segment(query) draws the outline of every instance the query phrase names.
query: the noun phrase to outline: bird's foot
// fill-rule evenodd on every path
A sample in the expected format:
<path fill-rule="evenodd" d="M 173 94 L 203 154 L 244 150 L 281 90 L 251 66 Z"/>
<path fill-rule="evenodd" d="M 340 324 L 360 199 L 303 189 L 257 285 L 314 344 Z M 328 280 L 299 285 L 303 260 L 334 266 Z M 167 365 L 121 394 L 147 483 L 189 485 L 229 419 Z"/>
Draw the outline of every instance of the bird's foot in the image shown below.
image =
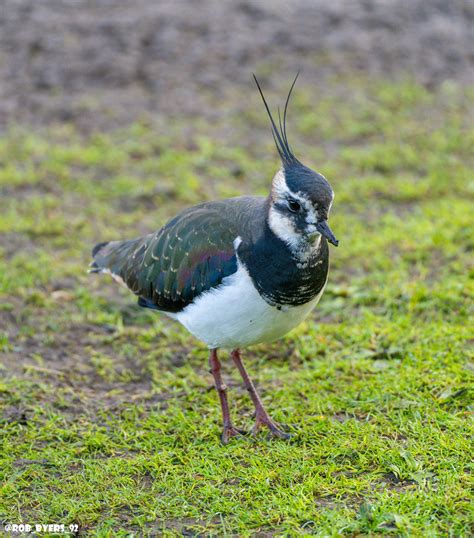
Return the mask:
<path fill-rule="evenodd" d="M 233 425 L 229 424 L 231 425 L 224 425 L 223 431 L 221 437 L 221 441 L 224 445 L 228 443 L 232 437 L 241 437 L 247 434 L 247 432 L 243 430 L 236 429 Z"/>
<path fill-rule="evenodd" d="M 254 426 L 252 430 L 252 435 L 256 435 L 262 426 L 266 426 L 269 430 L 271 435 L 283 439 L 290 439 L 291 435 L 283 431 L 278 423 L 275 422 L 268 414 L 264 413 L 257 413 L 255 418 L 255 422 Z"/>

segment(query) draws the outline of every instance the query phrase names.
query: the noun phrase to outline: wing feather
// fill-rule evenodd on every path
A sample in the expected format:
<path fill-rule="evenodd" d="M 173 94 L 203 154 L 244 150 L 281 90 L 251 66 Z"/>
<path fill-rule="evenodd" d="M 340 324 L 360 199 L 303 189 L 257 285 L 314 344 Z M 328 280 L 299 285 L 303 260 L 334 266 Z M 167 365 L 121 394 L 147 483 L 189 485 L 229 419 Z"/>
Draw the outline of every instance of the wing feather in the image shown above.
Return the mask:
<path fill-rule="evenodd" d="M 127 286 L 140 298 L 139 305 L 171 312 L 177 312 L 189 304 L 202 293 L 219 285 L 223 279 L 237 270 L 237 260 L 233 243 L 238 234 L 238 228 L 234 219 L 228 217 L 221 207 L 214 207 L 210 204 L 204 204 L 187 210 L 173 219 L 156 233 L 131 241 L 115 241 L 99 247 L 94 256 L 95 263 L 100 269 L 109 271 L 124 280 Z"/>

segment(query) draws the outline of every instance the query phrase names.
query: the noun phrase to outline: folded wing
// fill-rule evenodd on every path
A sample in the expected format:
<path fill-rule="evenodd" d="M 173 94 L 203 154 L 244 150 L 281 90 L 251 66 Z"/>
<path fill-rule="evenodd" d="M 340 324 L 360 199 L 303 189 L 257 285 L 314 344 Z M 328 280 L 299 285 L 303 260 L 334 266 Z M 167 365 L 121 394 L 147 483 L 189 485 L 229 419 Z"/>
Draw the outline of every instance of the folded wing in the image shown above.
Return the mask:
<path fill-rule="evenodd" d="M 224 278 L 237 271 L 237 261 L 233 243 L 238 234 L 233 220 L 228 218 L 220 205 L 203 204 L 184 211 L 155 233 L 131 241 L 114 241 L 97 245 L 93 251 L 92 272 L 102 272 L 109 273 L 117 280 L 123 281 L 128 288 L 139 297 L 139 304 L 144 307 L 171 312 L 179 312 L 202 293 L 218 286 Z"/>

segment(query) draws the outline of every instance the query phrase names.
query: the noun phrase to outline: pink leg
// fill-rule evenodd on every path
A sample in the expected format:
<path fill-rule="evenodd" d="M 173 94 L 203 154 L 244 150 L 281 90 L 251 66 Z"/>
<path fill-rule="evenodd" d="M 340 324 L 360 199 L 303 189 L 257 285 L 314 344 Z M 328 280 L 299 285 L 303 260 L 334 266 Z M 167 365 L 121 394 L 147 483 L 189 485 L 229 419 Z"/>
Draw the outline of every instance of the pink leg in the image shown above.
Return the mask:
<path fill-rule="evenodd" d="M 252 433 L 256 434 L 261 427 L 263 425 L 267 426 L 271 433 L 275 436 L 286 439 L 291 437 L 290 435 L 282 431 L 277 423 L 270 417 L 263 404 L 242 362 L 240 352 L 238 349 L 234 349 L 231 354 L 233 360 L 239 371 L 244 382 L 245 387 L 248 391 L 255 407 L 255 424 Z"/>
<path fill-rule="evenodd" d="M 223 381 L 220 373 L 221 367 L 220 361 L 218 359 L 216 349 L 211 349 L 209 359 L 210 371 L 214 377 L 216 390 L 218 391 L 222 410 L 223 420 L 223 431 L 221 439 L 224 444 L 228 443 L 230 438 L 232 437 L 241 435 L 245 433 L 235 428 L 232 424 L 230 417 L 229 407 L 227 397 L 227 388 Z"/>

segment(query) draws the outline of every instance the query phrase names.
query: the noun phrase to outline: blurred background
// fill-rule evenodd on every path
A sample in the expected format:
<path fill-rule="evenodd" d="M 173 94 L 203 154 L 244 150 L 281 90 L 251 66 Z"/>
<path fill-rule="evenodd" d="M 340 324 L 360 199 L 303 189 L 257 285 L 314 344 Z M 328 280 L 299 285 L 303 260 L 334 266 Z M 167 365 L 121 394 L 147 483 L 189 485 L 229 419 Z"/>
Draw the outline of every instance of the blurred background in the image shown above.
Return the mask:
<path fill-rule="evenodd" d="M 474 4 L 467 0 L 341 0 L 327 1 L 291 0 L 222 1 L 218 0 L 177 1 L 63 0 L 3 0 L 0 18 L 0 120 L 3 125 L 18 121 L 42 125 L 54 122 L 72 122 L 86 130 L 108 128 L 144 117 L 192 113 L 205 119 L 247 104 L 254 91 L 251 74 L 255 70 L 269 87 L 286 88 L 295 71 L 302 70 L 300 84 L 310 87 L 315 102 L 325 93 L 330 78 L 351 74 L 369 77 L 395 77 L 403 74 L 430 88 L 449 80 L 472 82 Z"/>
<path fill-rule="evenodd" d="M 134 0 L 0 0 L 0 442 L 0 522 L 77 523 L 82 534 L 115 535 L 236 535 L 350 535 L 469 536 L 468 468 L 472 459 L 467 422 L 472 378 L 466 363 L 472 302 L 474 3 L 470 0 Z M 289 110 L 288 135 L 297 158 L 327 176 L 336 194 L 330 222 L 341 246 L 331 249 L 331 271 L 325 294 L 311 318 L 282 341 L 247 351 L 249 369 L 275 418 L 296 435 L 291 443 L 239 441 L 226 450 L 219 445 L 219 409 L 207 367 L 206 350 L 171 320 L 136 306 L 135 298 L 106 278 L 86 274 L 92 246 L 100 241 L 135 237 L 156 229 L 184 207 L 206 200 L 243 194 L 266 194 L 279 164 L 265 112 L 251 75 L 256 72 L 273 110 L 283 103 L 296 72 L 301 71 Z M 237 425 L 251 426 L 251 406 L 230 363 L 223 363 Z"/>

